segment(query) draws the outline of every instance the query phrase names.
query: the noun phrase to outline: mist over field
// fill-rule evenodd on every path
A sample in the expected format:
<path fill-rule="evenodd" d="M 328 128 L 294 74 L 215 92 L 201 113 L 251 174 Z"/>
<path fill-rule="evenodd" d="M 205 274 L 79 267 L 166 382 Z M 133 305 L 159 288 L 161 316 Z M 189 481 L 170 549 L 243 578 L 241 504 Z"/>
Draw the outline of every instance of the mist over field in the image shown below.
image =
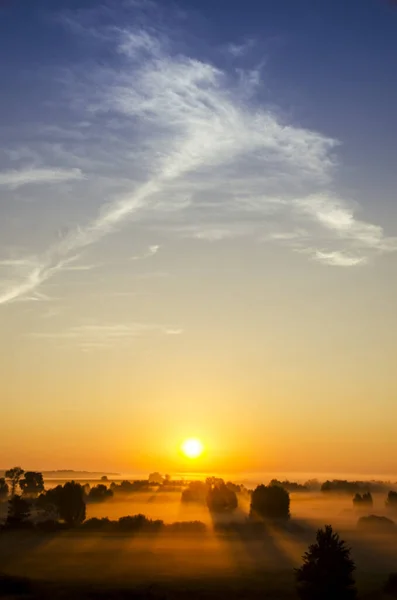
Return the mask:
<path fill-rule="evenodd" d="M 244 490 L 238 494 L 238 507 L 230 513 L 214 513 L 205 504 L 181 502 L 181 489 L 168 491 L 164 486 L 153 486 L 151 490 L 131 493 L 116 493 L 106 501 L 86 504 L 86 520 L 107 518 L 114 522 L 123 517 L 141 514 L 154 521 L 160 520 L 167 524 L 198 521 L 206 525 L 203 531 L 171 531 L 166 530 L 127 532 L 68 530 L 54 534 L 39 535 L 33 532 L 16 532 L 0 536 L 0 557 L 3 573 L 16 577 L 27 577 L 33 580 L 51 582 L 57 585 L 64 583 L 99 585 L 111 588 L 123 586 L 146 586 L 152 581 L 164 589 L 186 586 L 194 592 L 198 585 L 215 589 L 219 586 L 229 590 L 231 597 L 240 590 L 249 588 L 253 598 L 265 584 L 267 590 L 278 590 L 285 597 L 293 597 L 293 569 L 300 565 L 304 553 L 314 540 L 317 530 L 329 523 L 351 547 L 358 572 L 358 588 L 369 592 L 378 590 L 392 571 L 396 570 L 397 531 L 359 528 L 358 521 L 361 517 L 371 514 L 393 518 L 393 512 L 385 506 L 385 493 L 373 493 L 373 506 L 369 509 L 359 509 L 353 506 L 351 494 L 319 491 L 290 493 L 290 520 L 284 524 L 268 521 L 261 530 L 249 529 L 251 494 Z M 49 479 L 46 483 L 47 490 L 60 482 Z M 85 482 L 97 487 L 99 479 Z"/>

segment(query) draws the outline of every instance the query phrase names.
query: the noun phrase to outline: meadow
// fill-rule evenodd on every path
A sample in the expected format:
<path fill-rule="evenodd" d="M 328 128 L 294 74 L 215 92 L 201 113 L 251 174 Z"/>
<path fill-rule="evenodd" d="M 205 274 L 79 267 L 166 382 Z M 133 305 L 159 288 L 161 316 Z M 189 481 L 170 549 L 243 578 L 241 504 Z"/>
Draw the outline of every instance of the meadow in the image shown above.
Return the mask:
<path fill-rule="evenodd" d="M 295 598 L 293 569 L 301 564 L 302 556 L 309 544 L 314 541 L 316 529 L 330 523 L 349 545 L 357 565 L 356 576 L 360 597 L 383 598 L 381 590 L 389 574 L 397 570 L 397 534 L 362 531 L 356 526 L 361 513 L 354 509 L 350 495 L 337 495 L 318 492 L 291 494 L 291 520 L 283 526 L 268 523 L 261 533 L 244 529 L 249 509 L 249 498 L 239 497 L 239 508 L 231 514 L 214 515 L 203 505 L 181 503 L 181 492 L 139 492 L 128 495 L 117 495 L 106 502 L 87 505 L 87 519 L 108 517 L 114 521 L 122 516 L 141 513 L 152 519 L 162 519 L 165 523 L 199 520 L 207 526 L 205 532 L 191 533 L 177 533 L 165 532 L 139 533 L 68 531 L 45 535 L 34 532 L 10 532 L 0 536 L 0 552 L 1 572 L 9 576 L 30 578 L 39 587 L 35 597 L 56 596 L 58 590 L 78 586 L 78 592 L 72 590 L 70 595 L 83 597 L 89 588 L 91 594 L 114 593 L 142 594 L 146 597 L 193 597 L 197 596 Z M 374 495 L 373 514 L 390 516 L 385 507 L 383 494 Z"/>

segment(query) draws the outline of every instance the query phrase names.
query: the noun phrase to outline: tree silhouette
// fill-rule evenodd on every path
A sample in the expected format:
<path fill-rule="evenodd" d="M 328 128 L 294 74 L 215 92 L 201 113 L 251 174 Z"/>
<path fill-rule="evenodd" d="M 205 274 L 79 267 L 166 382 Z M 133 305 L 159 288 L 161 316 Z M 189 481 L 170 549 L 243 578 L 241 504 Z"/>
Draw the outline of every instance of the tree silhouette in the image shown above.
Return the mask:
<path fill-rule="evenodd" d="M 209 510 L 213 512 L 230 512 L 236 509 L 238 505 L 238 500 L 235 491 L 230 489 L 222 482 L 221 484 L 216 484 L 209 489 L 206 500 Z"/>
<path fill-rule="evenodd" d="M 358 521 L 357 526 L 359 529 L 363 529 L 375 532 L 394 533 L 396 528 L 394 521 L 384 516 L 370 515 L 369 516 L 361 517 Z"/>
<path fill-rule="evenodd" d="M 152 484 L 162 485 L 164 480 L 162 475 L 158 472 L 154 472 L 149 474 L 148 481 L 151 485 Z"/>
<path fill-rule="evenodd" d="M 280 519 L 287 520 L 290 515 L 289 506 L 290 508 L 290 499 L 288 491 L 277 485 L 271 485 L 267 486 L 263 485 L 259 485 L 253 492 L 251 497 L 250 516 L 251 518 Z"/>
<path fill-rule="evenodd" d="M 205 503 L 209 489 L 209 486 L 205 483 L 201 481 L 193 481 L 189 483 L 187 488 L 182 491 L 181 497 L 181 501 L 184 503 L 194 502 L 197 503 Z"/>
<path fill-rule="evenodd" d="M 10 469 L 5 472 L 5 478 L 10 480 L 11 488 L 11 496 L 15 496 L 17 486 L 19 481 L 23 475 L 24 471 L 21 467 L 15 467 Z"/>
<path fill-rule="evenodd" d="M 65 486 L 59 485 L 54 488 L 47 491 L 46 494 L 40 494 L 37 505 L 48 512 L 51 507 L 55 508 L 59 516 L 68 526 L 72 527 L 81 523 L 85 520 L 86 512 L 86 508 L 84 500 L 84 487 L 77 483 L 73 481 L 65 483 Z"/>
<path fill-rule="evenodd" d="M 29 502 L 22 498 L 18 495 L 14 494 L 10 499 L 8 503 L 8 513 L 6 521 L 6 527 L 13 528 L 18 528 L 26 526 L 29 521 L 30 515 L 30 507 Z"/>
<path fill-rule="evenodd" d="M 88 493 L 87 498 L 88 502 L 102 502 L 110 498 L 114 495 L 112 490 L 107 488 L 105 484 L 99 484 L 91 488 Z"/>
<path fill-rule="evenodd" d="M 311 545 L 303 557 L 303 564 L 300 568 L 295 570 L 298 596 L 303 600 L 352 600 L 357 596 L 353 574 L 356 567 L 350 555 L 350 550 L 345 543 L 333 529 L 328 525 L 323 529 L 318 529 L 316 537 L 316 543 Z"/>
<path fill-rule="evenodd" d="M 136 480 L 132 482 L 127 480 L 123 480 L 120 484 L 113 482 L 111 483 L 110 488 L 114 493 L 125 493 L 127 494 L 142 491 L 149 490 L 149 484 L 148 480 Z"/>
<path fill-rule="evenodd" d="M 388 508 L 396 509 L 397 507 L 397 492 L 393 491 L 389 491 L 387 498 L 385 503 Z"/>
<path fill-rule="evenodd" d="M 0 478 L 0 501 L 2 501 L 6 499 L 8 495 L 9 489 L 8 485 L 5 479 L 4 477 Z"/>
<path fill-rule="evenodd" d="M 38 472 L 29 471 L 25 473 L 24 478 L 19 480 L 19 485 L 21 489 L 23 495 L 35 497 L 44 491 L 44 484 L 43 475 Z"/>
<path fill-rule="evenodd" d="M 373 505 L 373 501 L 372 496 L 370 492 L 367 492 L 363 494 L 356 493 L 353 499 L 353 505 L 357 508 L 361 508 L 372 507 Z"/>

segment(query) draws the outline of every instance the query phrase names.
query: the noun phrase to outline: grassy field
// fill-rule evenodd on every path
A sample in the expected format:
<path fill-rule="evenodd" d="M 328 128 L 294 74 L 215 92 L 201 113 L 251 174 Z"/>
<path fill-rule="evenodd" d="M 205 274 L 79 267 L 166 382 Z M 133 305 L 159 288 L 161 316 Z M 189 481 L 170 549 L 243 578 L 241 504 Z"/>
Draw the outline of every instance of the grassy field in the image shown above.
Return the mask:
<path fill-rule="evenodd" d="M 393 534 L 379 535 L 364 533 L 356 528 L 358 515 L 352 510 L 350 497 L 331 498 L 318 495 L 295 495 L 291 500 L 292 520 L 287 528 L 278 528 L 268 525 L 264 533 L 254 535 L 250 532 L 228 533 L 218 531 L 216 525 L 225 518 L 213 519 L 206 507 L 181 505 L 179 494 L 158 495 L 137 493 L 127 498 L 119 498 L 102 504 L 88 505 L 88 516 L 108 516 L 114 520 L 122 515 L 142 513 L 152 518 L 160 518 L 167 522 L 199 519 L 207 524 L 207 533 L 185 535 L 168 533 L 147 534 L 95 533 L 71 531 L 48 535 L 35 532 L 13 532 L 0 534 L 0 572 L 13 577 L 26 577 L 34 582 L 30 592 L 31 597 L 104 597 L 124 597 L 193 598 L 197 597 L 248 598 L 295 598 L 293 569 L 300 564 L 302 555 L 314 538 L 316 529 L 330 522 L 352 548 L 352 554 L 357 564 L 357 581 L 361 597 L 382 598 L 381 589 L 389 574 L 397 571 L 397 536 Z M 243 501 L 233 520 L 244 521 L 248 508 Z M 373 511 L 379 514 L 384 510 L 383 498 L 378 498 Z"/>

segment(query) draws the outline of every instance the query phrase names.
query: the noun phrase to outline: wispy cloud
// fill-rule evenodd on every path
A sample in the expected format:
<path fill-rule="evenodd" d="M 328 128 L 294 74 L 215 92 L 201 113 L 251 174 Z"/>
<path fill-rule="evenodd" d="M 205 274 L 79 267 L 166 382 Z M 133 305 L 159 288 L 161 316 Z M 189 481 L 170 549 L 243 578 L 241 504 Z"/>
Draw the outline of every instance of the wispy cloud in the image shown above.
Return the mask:
<path fill-rule="evenodd" d="M 159 245 L 151 245 L 146 252 L 140 255 L 136 255 L 131 257 L 131 260 L 140 260 L 152 257 L 153 256 L 159 251 L 160 247 Z"/>
<path fill-rule="evenodd" d="M 309 215 L 327 229 L 335 233 L 338 237 L 352 242 L 355 247 L 383 252 L 397 251 L 397 237 L 386 237 L 382 227 L 356 219 L 354 215 L 354 210 L 353 206 L 349 206 L 346 202 L 330 194 L 320 193 L 296 201 L 296 205 L 303 211 Z"/>
<path fill-rule="evenodd" d="M 155 10 L 148 28 L 143 17 L 124 19 L 121 13 L 113 13 L 120 25 L 105 28 L 96 43 L 112 44 L 112 60 L 103 67 L 79 69 L 66 75 L 62 97 L 78 114 L 77 122 L 85 124 L 70 154 L 52 139 L 51 148 L 67 167 L 56 169 L 25 169 L 0 173 L 0 184 L 9 187 L 83 179 L 92 217 L 80 218 L 80 225 L 35 257 L 29 269 L 24 258 L 17 257 L 13 265 L 13 275 L 0 286 L 0 305 L 25 297 L 35 297 L 43 284 L 70 267 L 75 255 L 132 220 L 211 242 L 237 235 L 251 235 L 261 239 L 269 226 L 280 242 L 286 229 L 285 221 L 308 232 L 301 240 L 311 249 L 324 233 L 328 244 L 318 244 L 318 260 L 324 263 L 354 266 L 365 262 L 371 254 L 396 251 L 396 238 L 388 237 L 380 226 L 356 218 L 355 204 L 337 197 L 332 193 L 338 141 L 315 131 L 287 123 L 262 101 L 258 102 L 256 94 L 263 91 L 257 70 L 254 78 L 241 76 L 242 70 L 227 72 L 208 61 L 180 52 L 180 45 L 174 49 L 172 33 L 155 28 Z M 341 257 L 355 256 L 355 249 L 360 249 L 360 261 Z M 143 258 L 156 254 L 158 247 L 152 246 Z M 79 159 L 84 172 L 74 167 Z M 238 54 L 244 50 L 236 45 L 233 52 Z"/>
<path fill-rule="evenodd" d="M 89 324 L 72 327 L 66 331 L 54 332 L 33 332 L 29 336 L 37 339 L 48 340 L 53 340 L 57 342 L 69 342 L 82 348 L 107 347 L 123 342 L 127 343 L 137 337 L 148 335 L 179 335 L 184 332 L 182 329 L 169 327 L 157 324 L 132 322 L 133 323 L 93 324 Z"/>
<path fill-rule="evenodd" d="M 78 180 L 83 179 L 84 176 L 81 170 L 77 168 L 69 169 L 55 168 L 57 169 L 31 168 L 16 170 L 12 170 L 0 172 L 0 186 L 5 186 L 11 189 L 15 189 L 25 185 L 40 184 L 56 184 L 61 182 Z"/>
<path fill-rule="evenodd" d="M 318 250 L 314 250 L 312 254 L 312 259 L 324 264 L 333 266 L 344 267 L 350 267 L 359 265 L 367 263 L 367 258 L 362 256 L 355 256 L 351 255 L 338 251 L 325 252 Z"/>
<path fill-rule="evenodd" d="M 240 44 L 232 43 L 228 44 L 226 47 L 227 52 L 233 56 L 235 58 L 244 56 L 249 51 L 250 51 L 255 44 L 255 42 L 253 39 L 249 39 L 244 42 Z"/>

